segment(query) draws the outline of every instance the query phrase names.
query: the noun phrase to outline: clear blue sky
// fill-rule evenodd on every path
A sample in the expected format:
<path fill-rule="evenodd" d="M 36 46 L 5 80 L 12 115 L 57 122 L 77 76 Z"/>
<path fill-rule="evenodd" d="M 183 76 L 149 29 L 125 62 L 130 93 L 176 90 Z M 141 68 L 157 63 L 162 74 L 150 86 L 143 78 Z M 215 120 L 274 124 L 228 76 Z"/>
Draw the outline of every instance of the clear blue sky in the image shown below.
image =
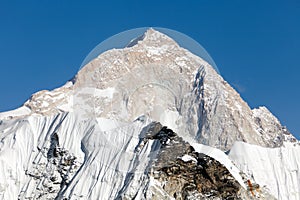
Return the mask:
<path fill-rule="evenodd" d="M 110 36 L 128 29 L 149 26 L 170 28 L 186 34 L 198 41 L 210 54 L 216 63 L 223 77 L 240 91 L 243 98 L 253 107 L 265 105 L 300 139 L 300 103 L 300 80 L 299 76 L 300 68 L 300 1 L 295 0 L 279 1 L 254 0 L 250 1 L 242 0 L 204 0 L 186 1 L 178 0 L 166 1 L 162 0 L 140 1 L 112 1 L 48 0 L 32 1 L 0 0 L 0 83 L 1 87 L 0 98 L 0 111 L 16 108 L 23 104 L 34 92 L 44 89 L 52 89 L 60 86 L 75 75 L 85 57 L 96 45 Z"/>

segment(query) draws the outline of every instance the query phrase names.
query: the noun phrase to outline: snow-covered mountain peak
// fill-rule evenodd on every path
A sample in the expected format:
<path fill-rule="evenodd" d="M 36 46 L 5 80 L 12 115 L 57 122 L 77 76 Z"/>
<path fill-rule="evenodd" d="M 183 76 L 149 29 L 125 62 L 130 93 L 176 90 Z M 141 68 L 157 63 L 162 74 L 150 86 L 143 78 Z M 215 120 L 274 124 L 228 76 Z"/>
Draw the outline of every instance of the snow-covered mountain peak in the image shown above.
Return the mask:
<path fill-rule="evenodd" d="M 81 102 L 92 106 L 93 110 L 87 112 L 98 117 L 111 118 L 120 120 L 131 121 L 143 114 L 148 115 L 155 120 L 160 121 L 167 116 L 165 115 L 179 116 L 178 110 L 180 106 L 180 102 L 183 97 L 190 94 L 193 89 L 193 85 L 196 74 L 199 67 L 209 65 L 205 61 L 179 46 L 174 40 L 163 34 L 150 28 L 138 41 L 132 41 L 135 45 L 121 49 L 113 49 L 103 53 L 93 60 L 80 70 L 75 79 L 74 88 L 75 93 L 85 93 L 88 99 L 79 95 L 75 96 L 74 104 L 77 109 L 82 107 Z M 81 113 L 85 113 L 84 109 Z M 172 125 L 172 128 L 177 128 Z"/>
<path fill-rule="evenodd" d="M 266 108 L 261 108 L 252 110 L 234 89 L 219 75 L 214 68 L 201 58 L 182 48 L 172 39 L 168 36 L 153 29 L 149 29 L 142 36 L 131 41 L 128 46 L 122 49 L 112 49 L 103 53 L 83 67 L 72 81 L 63 86 L 52 91 L 42 91 L 35 94 L 25 103 L 23 108 L 13 112 L 2 114 L 3 118 L 30 115 L 44 115 L 48 116 L 59 113 L 72 112 L 85 118 L 97 118 L 108 119 L 128 123 L 143 115 L 147 116 L 151 119 L 163 123 L 190 141 L 196 141 L 226 150 L 230 148 L 236 140 L 269 147 L 281 146 L 284 141 L 297 141 L 293 136 L 286 138 L 288 132 L 272 114 Z"/>
<path fill-rule="evenodd" d="M 139 37 L 132 41 L 136 41 L 130 43 L 129 46 L 134 46 L 134 44 L 138 44 L 143 43 L 143 45 L 151 47 L 158 47 L 162 45 L 160 44 L 165 44 L 178 46 L 178 44 L 171 38 L 165 34 L 162 33 L 152 28 L 149 28 L 143 35 Z"/>
<path fill-rule="evenodd" d="M 127 46 L 121 49 L 112 49 L 102 53 L 83 67 L 74 78 L 61 87 L 51 91 L 44 90 L 36 93 L 20 108 L 0 114 L 0 199 L 162 199 L 299 199 L 299 162 L 298 158 L 300 144 L 265 106 L 252 110 L 236 91 L 204 60 L 178 45 L 173 39 L 150 28 L 142 36 L 129 41 Z M 268 170 L 266 174 L 264 167 Z"/>

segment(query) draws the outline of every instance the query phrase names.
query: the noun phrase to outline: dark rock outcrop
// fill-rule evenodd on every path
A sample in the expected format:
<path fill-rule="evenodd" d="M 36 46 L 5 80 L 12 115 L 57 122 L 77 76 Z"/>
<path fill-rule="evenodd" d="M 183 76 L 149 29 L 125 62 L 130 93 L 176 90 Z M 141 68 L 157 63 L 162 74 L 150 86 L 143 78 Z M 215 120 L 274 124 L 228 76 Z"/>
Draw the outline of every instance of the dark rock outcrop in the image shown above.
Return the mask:
<path fill-rule="evenodd" d="M 213 158 L 201 153 L 196 152 L 192 146 L 167 127 L 163 127 L 160 123 L 154 122 L 150 127 L 148 133 L 146 135 L 146 139 L 155 140 L 159 141 L 161 145 L 159 152 L 157 154 L 157 159 L 152 165 L 150 176 L 152 176 L 162 184 L 162 188 L 168 195 L 177 199 L 213 199 L 217 198 L 222 199 L 239 199 L 239 192 L 241 188 L 239 184 L 230 173 L 226 167 Z M 188 156 L 191 160 L 184 160 L 182 156 Z"/>

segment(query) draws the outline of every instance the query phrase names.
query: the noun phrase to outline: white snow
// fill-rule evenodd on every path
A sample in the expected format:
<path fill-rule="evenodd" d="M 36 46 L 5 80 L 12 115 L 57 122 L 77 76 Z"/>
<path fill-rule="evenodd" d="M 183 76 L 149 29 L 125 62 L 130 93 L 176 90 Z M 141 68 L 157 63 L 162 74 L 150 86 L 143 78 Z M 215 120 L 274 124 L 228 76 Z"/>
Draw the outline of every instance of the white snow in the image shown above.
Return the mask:
<path fill-rule="evenodd" d="M 229 158 L 234 161 L 237 167 L 238 167 L 249 176 L 253 176 L 256 183 L 260 184 L 261 187 L 266 186 L 267 188 L 273 196 L 280 200 L 296 200 L 300 199 L 300 174 L 299 170 L 300 166 L 300 146 L 296 144 L 289 143 L 285 143 L 283 147 L 277 148 L 266 148 L 241 142 L 236 142 L 233 147 L 229 154 Z"/>
<path fill-rule="evenodd" d="M 31 113 L 31 111 L 28 107 L 24 106 L 21 107 L 14 110 L 0 113 L 0 119 L 14 118 L 17 117 L 25 116 Z"/>
<path fill-rule="evenodd" d="M 100 97 L 106 97 L 110 99 L 114 98 L 113 97 L 114 91 L 115 93 L 115 88 L 110 87 L 102 90 L 100 89 L 95 89 L 94 91 L 94 95 Z"/>
<path fill-rule="evenodd" d="M 51 134 L 55 132 L 58 134 L 60 147 L 66 149 L 71 153 L 76 156 L 78 163 L 82 163 L 81 167 L 66 191 L 65 195 L 75 199 L 80 195 L 84 199 L 108 199 L 115 198 L 119 191 L 128 184 L 131 184 L 129 192 L 134 193 L 142 188 L 144 172 L 151 158 L 150 154 L 152 142 L 150 141 L 145 146 L 141 147 L 139 153 L 135 152 L 140 140 L 139 134 L 142 132 L 143 127 L 147 125 L 147 119 L 143 122 L 138 121 L 128 124 L 119 123 L 106 119 L 102 119 L 81 121 L 74 114 L 60 114 L 52 117 L 32 116 L 17 121 L 5 122 L 0 127 L 0 138 L 1 142 L 0 147 L 0 199 L 18 199 L 19 193 L 22 200 L 28 197 L 36 198 L 41 195 L 43 190 L 47 190 L 44 186 L 40 185 L 40 191 L 36 190 L 36 184 L 45 182 L 50 170 L 53 174 L 55 169 L 48 163 L 47 152 L 50 146 L 50 141 Z M 37 180 L 25 174 L 25 171 L 34 172 L 43 178 Z M 128 172 L 134 172 L 134 179 L 126 180 Z M 55 198 L 48 193 L 42 198 Z M 59 190 L 59 185 L 50 186 Z M 44 166 L 48 166 L 47 170 Z"/>
<path fill-rule="evenodd" d="M 193 161 L 193 162 L 197 163 L 197 160 L 193 157 L 189 155 L 184 155 L 181 159 L 185 162 Z"/>
<path fill-rule="evenodd" d="M 177 111 L 171 110 L 167 109 L 169 110 L 165 110 L 161 115 L 160 113 L 160 118 L 159 122 L 170 128 L 175 132 L 177 132 L 179 131 L 179 127 L 178 126 L 180 125 L 179 122 L 181 119 L 181 117 Z"/>
<path fill-rule="evenodd" d="M 126 123 L 111 119 L 100 118 L 96 118 L 97 121 L 99 126 L 100 130 L 104 132 L 105 131 L 109 131 L 113 129 L 127 125 Z"/>

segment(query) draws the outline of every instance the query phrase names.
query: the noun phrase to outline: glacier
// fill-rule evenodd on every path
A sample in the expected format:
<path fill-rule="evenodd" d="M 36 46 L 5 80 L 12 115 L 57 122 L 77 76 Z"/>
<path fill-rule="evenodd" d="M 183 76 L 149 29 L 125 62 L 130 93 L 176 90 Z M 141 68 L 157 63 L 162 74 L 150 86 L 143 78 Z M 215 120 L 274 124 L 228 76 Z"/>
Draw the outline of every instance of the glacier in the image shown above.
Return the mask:
<path fill-rule="evenodd" d="M 182 199 L 186 198 L 207 199 L 237 198 L 250 199 L 299 199 L 300 184 L 299 165 L 300 161 L 298 157 L 300 149 L 299 142 L 266 107 L 251 109 L 235 90 L 218 74 L 214 68 L 204 60 L 181 47 L 171 37 L 150 28 L 144 35 L 123 49 L 112 49 L 102 53 L 85 65 L 72 80 L 60 87 L 51 91 L 44 90 L 36 93 L 19 108 L 12 111 L 0 113 L 0 199 Z M 225 175 L 212 173 L 217 169 L 223 171 Z M 216 185 L 224 187 L 225 191 L 215 189 Z M 195 176 L 194 183 L 189 182 Z M 202 185 L 203 180 L 208 183 Z"/>

